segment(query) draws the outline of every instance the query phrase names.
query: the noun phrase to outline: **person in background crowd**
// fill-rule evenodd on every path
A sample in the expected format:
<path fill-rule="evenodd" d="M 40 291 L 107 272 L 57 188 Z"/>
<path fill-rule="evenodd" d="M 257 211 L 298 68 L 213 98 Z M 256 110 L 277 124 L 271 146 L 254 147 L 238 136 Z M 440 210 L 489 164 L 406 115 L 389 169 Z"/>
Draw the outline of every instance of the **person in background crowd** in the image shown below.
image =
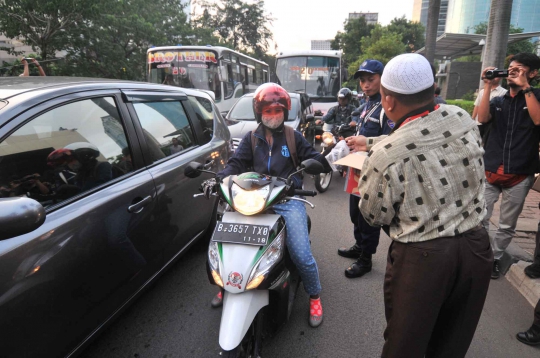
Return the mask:
<path fill-rule="evenodd" d="M 24 68 L 23 73 L 18 76 L 23 77 L 30 76 L 28 60 L 31 60 L 38 68 L 38 70 L 40 74 L 40 76 L 46 76 L 46 75 L 43 69 L 37 60 L 38 59 L 32 58 L 27 58 L 23 57 L 21 60 L 21 62 L 24 66 Z"/>
<path fill-rule="evenodd" d="M 358 134 L 367 137 L 373 137 L 390 133 L 393 124 L 384 113 L 381 103 L 380 86 L 381 77 L 384 67 L 382 63 L 376 60 L 366 60 L 361 65 L 353 78 L 358 79 L 363 92 L 368 98 L 368 102 L 363 108 L 358 125 Z M 380 227 L 374 227 L 369 225 L 360 212 L 358 206 L 360 199 L 359 195 L 350 194 L 349 207 L 350 217 L 354 227 L 353 231 L 356 243 L 351 248 L 343 247 L 338 249 L 338 255 L 344 257 L 356 259 L 345 271 L 345 277 L 352 278 L 360 277 L 372 270 L 372 255 L 376 253 L 380 236 Z"/>
<path fill-rule="evenodd" d="M 526 331 L 517 333 L 516 338 L 521 342 L 530 345 L 540 345 L 540 299 L 535 307 L 534 314 L 534 318 L 532 326 Z"/>
<path fill-rule="evenodd" d="M 352 114 L 356 108 L 351 104 L 352 96 L 352 92 L 347 88 L 342 88 L 338 93 L 337 100 L 338 98 L 338 105 L 331 108 L 321 119 L 316 121 L 316 124 L 319 125 L 323 123 L 329 124 L 335 126 L 342 124 L 348 124 L 350 118 Z"/>
<path fill-rule="evenodd" d="M 434 99 L 435 104 L 447 104 L 447 102 L 440 96 L 441 90 L 439 87 L 436 87 L 434 93 L 435 96 Z"/>
<path fill-rule="evenodd" d="M 476 122 L 479 128 L 481 137 L 483 138 L 489 125 L 478 122 L 478 106 L 480 105 L 480 101 L 483 96 L 484 88 L 479 91 L 475 101 L 474 106 L 472 117 Z M 502 96 L 506 94 L 507 90 L 500 86 L 500 82 L 501 78 L 498 77 L 493 80 L 493 84 L 492 88 L 490 92 L 490 100 L 494 99 L 493 98 Z"/>
<path fill-rule="evenodd" d="M 176 137 L 172 139 L 172 144 L 170 147 L 170 155 L 172 155 L 180 152 L 184 149 L 182 145 L 179 144 L 178 137 L 177 139 Z"/>
<path fill-rule="evenodd" d="M 477 327 L 488 290 L 493 257 L 487 232 L 480 223 L 485 214 L 482 149 L 478 130 L 467 112 L 456 106 L 447 105 L 440 107 L 434 103 L 434 85 L 432 71 L 426 58 L 417 54 L 405 54 L 393 58 L 386 66 L 381 79 L 382 104 L 387 115 L 396 124 L 390 135 L 371 138 L 360 136 L 347 139 L 350 149 L 369 151 L 362 170 L 359 188 L 362 198 L 359 205 L 360 211 L 369 224 L 383 227 L 392 240 L 389 250 L 384 286 L 384 297 L 387 326 L 384 333 L 385 342 L 382 353 L 383 358 L 418 358 L 429 357 L 460 358 L 465 357 Z"/>
<path fill-rule="evenodd" d="M 482 73 L 485 86 L 478 110 L 478 121 L 483 124 L 491 123 L 490 132 L 484 145 L 485 149 L 484 155 L 486 179 L 485 190 L 487 213 L 483 221 L 484 227 L 488 230 L 494 204 L 502 193 L 500 208 L 499 226 L 492 242 L 494 255 L 492 274 L 493 279 L 500 277 L 500 261 L 505 250 L 514 236 L 518 218 L 522 210 L 527 195 L 534 182 L 534 174 L 539 172 L 540 163 L 538 149 L 538 145 L 540 138 L 540 90 L 531 87 L 531 82 L 537 76 L 540 65 L 540 58 L 533 53 L 520 53 L 510 58 L 508 82 L 509 90 L 505 95 L 491 99 L 486 93 L 491 94 L 493 87 L 499 86 L 497 81 L 485 79 L 486 71 L 496 69 L 488 66 Z"/>

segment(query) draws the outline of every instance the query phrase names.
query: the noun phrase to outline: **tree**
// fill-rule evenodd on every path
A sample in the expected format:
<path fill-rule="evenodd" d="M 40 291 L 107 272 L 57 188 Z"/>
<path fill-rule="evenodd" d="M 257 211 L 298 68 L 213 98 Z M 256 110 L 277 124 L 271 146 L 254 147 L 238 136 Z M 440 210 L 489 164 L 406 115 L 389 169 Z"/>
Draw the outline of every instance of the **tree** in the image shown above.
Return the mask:
<path fill-rule="evenodd" d="M 491 0 L 491 6 L 490 13 L 483 59 L 482 68 L 493 66 L 499 68 L 503 68 L 504 64 L 510 26 L 510 20 L 513 0 Z M 483 86 L 483 81 L 480 81 L 480 85 Z"/>
<path fill-rule="evenodd" d="M 506 55 L 513 55 L 524 52 L 529 53 L 535 53 L 535 44 L 529 40 L 523 40 L 516 43 L 508 44 Z M 488 22 L 482 22 L 474 27 L 475 34 L 487 34 Z M 509 34 L 519 33 L 523 33 L 524 29 L 515 26 L 510 24 L 509 30 Z"/>
<path fill-rule="evenodd" d="M 71 31 L 70 38 L 71 43 L 63 70 L 63 74 L 70 75 L 141 80 L 145 78 L 146 50 L 153 45 L 165 45 L 188 44 L 194 39 L 195 34 L 187 22 L 187 17 L 183 10 L 184 6 L 180 0 L 131 0 L 107 2 L 106 12 L 94 17 L 85 19 L 84 26 L 78 27 L 76 31 Z"/>
<path fill-rule="evenodd" d="M 428 17 L 427 24 L 425 54 L 426 59 L 433 64 L 435 55 L 437 33 L 441 0 L 430 0 L 428 10 Z"/>
<path fill-rule="evenodd" d="M 206 0 L 200 0 L 196 2 L 204 9 L 203 14 L 192 20 L 196 27 L 214 29 L 214 33 L 220 38 L 220 42 L 230 45 L 234 50 L 254 53 L 258 58 L 268 51 L 269 41 L 273 39 L 272 33 L 267 26 L 275 19 L 270 14 L 266 13 L 264 6 L 264 0 L 258 0 L 251 5 L 241 0 L 221 0 L 214 2 L 210 2 Z"/>
<path fill-rule="evenodd" d="M 400 18 L 394 18 L 387 27 L 389 31 L 402 35 L 402 41 L 405 46 L 404 52 L 408 53 L 412 53 L 425 46 L 425 29 L 422 23 L 408 20 L 404 16 Z"/>
<path fill-rule="evenodd" d="M 362 38 L 370 35 L 370 33 L 375 26 L 367 23 L 364 17 L 359 17 L 358 19 L 346 20 L 344 23 L 344 32 L 338 31 L 334 39 L 331 43 L 331 48 L 335 50 L 343 50 L 343 58 L 345 63 L 349 64 L 357 60 L 359 56 L 363 53 L 361 42 Z"/>
<path fill-rule="evenodd" d="M 32 0 L 5 0 L 0 2 L 0 33 L 4 34 L 9 38 L 18 38 L 26 44 L 32 46 L 33 51 L 39 51 L 41 59 L 53 58 L 57 51 L 65 50 L 69 45 L 67 38 L 69 31 L 81 25 L 85 18 L 97 14 L 101 7 L 99 1 L 45 0 L 38 1 Z M 15 55 L 21 54 L 10 48 L 1 48 Z"/>
<path fill-rule="evenodd" d="M 368 36 L 363 37 L 361 41 L 361 45 L 364 50 L 362 55 L 361 55 L 352 63 L 348 66 L 349 73 L 355 73 L 358 69 L 361 63 L 367 59 L 375 59 L 385 64 L 394 57 L 404 52 L 402 35 L 401 34 L 390 31 L 388 27 L 384 27 L 378 24 L 377 24 Z M 350 83 L 351 81 L 347 85 L 355 87 L 355 83 Z"/>

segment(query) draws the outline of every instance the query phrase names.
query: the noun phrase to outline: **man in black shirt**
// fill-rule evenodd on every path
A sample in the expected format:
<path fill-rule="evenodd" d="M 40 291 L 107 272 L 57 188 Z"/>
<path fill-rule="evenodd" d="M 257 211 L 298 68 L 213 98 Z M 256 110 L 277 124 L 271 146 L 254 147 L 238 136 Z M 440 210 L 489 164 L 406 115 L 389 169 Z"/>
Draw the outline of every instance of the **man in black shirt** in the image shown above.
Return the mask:
<path fill-rule="evenodd" d="M 540 58 L 533 53 L 521 53 L 512 57 L 508 70 L 509 74 L 507 80 L 510 91 L 503 96 L 494 98 L 490 101 L 490 93 L 495 81 L 485 79 L 486 71 L 495 69 L 491 67 L 485 68 L 482 74 L 485 85 L 485 90 L 478 109 L 478 119 L 481 124 L 492 122 L 490 132 L 486 140 L 484 157 L 486 174 L 486 184 L 485 195 L 487 210 L 487 214 L 482 223 L 487 230 L 494 205 L 502 192 L 500 211 L 499 227 L 492 242 L 494 257 L 492 276 L 495 279 L 499 277 L 499 261 L 514 235 L 518 218 L 522 210 L 526 196 L 534 181 L 534 174 L 539 172 L 539 157 L 538 146 L 540 138 L 540 90 L 531 88 L 530 83 L 538 74 L 540 66 Z"/>

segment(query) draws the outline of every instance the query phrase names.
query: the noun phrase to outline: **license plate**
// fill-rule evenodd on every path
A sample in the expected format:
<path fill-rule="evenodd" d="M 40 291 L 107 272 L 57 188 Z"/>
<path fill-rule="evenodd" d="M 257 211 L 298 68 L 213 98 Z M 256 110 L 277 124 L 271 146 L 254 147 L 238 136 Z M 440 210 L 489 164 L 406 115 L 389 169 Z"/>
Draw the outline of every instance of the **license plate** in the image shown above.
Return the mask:
<path fill-rule="evenodd" d="M 218 221 L 214 231 L 212 241 L 221 242 L 256 245 L 267 245 L 270 230 L 268 226 L 247 224 L 227 223 Z"/>

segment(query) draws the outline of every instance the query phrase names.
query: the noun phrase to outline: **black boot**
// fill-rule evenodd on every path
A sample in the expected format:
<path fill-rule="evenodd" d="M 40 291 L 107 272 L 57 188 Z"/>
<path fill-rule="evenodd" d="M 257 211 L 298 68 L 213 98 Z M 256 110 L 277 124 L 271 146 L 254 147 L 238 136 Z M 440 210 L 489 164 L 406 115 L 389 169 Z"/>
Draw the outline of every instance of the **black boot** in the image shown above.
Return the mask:
<path fill-rule="evenodd" d="M 529 277 L 533 279 L 540 278 L 540 262 L 534 262 L 534 263 L 528 266 L 524 269 L 524 273 Z"/>
<path fill-rule="evenodd" d="M 491 275 L 491 279 L 498 279 L 500 276 L 500 265 L 499 260 L 495 259 L 493 262 L 492 270 Z"/>
<path fill-rule="evenodd" d="M 530 329 L 524 332 L 517 333 L 516 338 L 521 342 L 525 344 L 532 345 L 540 345 L 540 327 L 537 327 L 533 325 Z"/>
<path fill-rule="evenodd" d="M 356 244 L 349 248 L 343 247 L 338 249 L 338 255 L 348 258 L 355 258 L 359 257 L 362 251 Z"/>
<path fill-rule="evenodd" d="M 371 271 L 372 267 L 372 254 L 368 254 L 364 252 L 362 252 L 357 260 L 349 267 L 345 271 L 345 276 L 348 278 L 353 278 L 360 277 L 367 273 Z"/>

